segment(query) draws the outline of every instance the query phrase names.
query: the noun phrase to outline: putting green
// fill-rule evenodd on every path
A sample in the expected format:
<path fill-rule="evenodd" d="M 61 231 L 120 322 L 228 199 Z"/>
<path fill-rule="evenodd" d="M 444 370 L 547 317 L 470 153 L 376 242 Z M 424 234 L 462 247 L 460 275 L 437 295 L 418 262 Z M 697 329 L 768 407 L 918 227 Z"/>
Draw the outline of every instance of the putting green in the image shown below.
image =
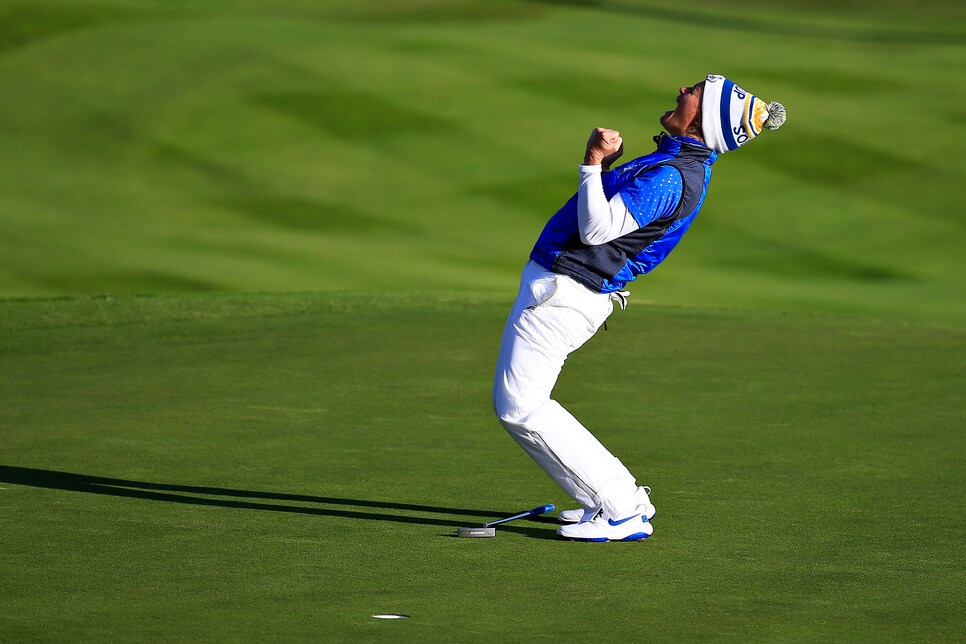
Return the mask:
<path fill-rule="evenodd" d="M 957 638 L 962 628 L 964 519 L 958 510 L 964 462 L 962 392 L 966 337 L 961 331 L 840 317 L 633 304 L 569 361 L 555 394 L 654 490 L 656 535 L 638 544 L 580 544 L 557 541 L 549 518 L 499 526 L 495 540 L 456 539 L 455 530 L 549 502 L 565 508 L 568 502 L 502 431 L 488 407 L 489 378 L 508 300 L 464 295 L 206 295 L 10 301 L 4 303 L 0 412 L 0 544 L 0 636 L 10 640 L 382 640 L 587 639 L 934 640 Z M 384 612 L 411 615 L 409 620 L 376 620 Z"/>

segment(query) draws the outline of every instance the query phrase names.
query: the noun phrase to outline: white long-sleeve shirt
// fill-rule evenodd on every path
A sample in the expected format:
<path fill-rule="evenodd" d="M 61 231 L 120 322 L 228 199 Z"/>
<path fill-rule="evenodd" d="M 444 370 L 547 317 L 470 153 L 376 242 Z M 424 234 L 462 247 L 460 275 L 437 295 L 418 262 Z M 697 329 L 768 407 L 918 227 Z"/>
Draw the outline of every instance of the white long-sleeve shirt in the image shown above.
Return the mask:
<path fill-rule="evenodd" d="M 604 192 L 601 178 L 602 170 L 601 165 L 580 165 L 580 176 L 578 192 L 578 230 L 582 243 L 589 245 L 597 245 L 602 244 L 634 231 L 640 226 L 624 203 L 620 194 L 616 194 L 608 201 Z"/>

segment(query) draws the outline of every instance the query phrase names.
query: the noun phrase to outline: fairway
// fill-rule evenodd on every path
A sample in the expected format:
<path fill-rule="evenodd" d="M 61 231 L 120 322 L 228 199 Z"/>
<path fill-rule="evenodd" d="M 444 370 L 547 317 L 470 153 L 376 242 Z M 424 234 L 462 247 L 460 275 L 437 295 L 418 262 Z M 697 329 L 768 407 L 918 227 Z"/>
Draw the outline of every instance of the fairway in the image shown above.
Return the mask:
<path fill-rule="evenodd" d="M 716 163 L 708 202 L 681 247 L 647 282 L 648 296 L 667 303 L 849 313 L 966 325 L 966 222 L 955 196 L 966 179 L 963 70 L 966 66 L 966 4 L 935 0 L 908 3 L 734 1 L 725 10 L 708 0 L 683 2 L 626 0 L 357 0 L 306 0 L 221 2 L 209 0 L 5 0 L 0 6 L 0 85 L 12 88 L 0 106 L 0 297 L 75 294 L 235 291 L 447 290 L 504 293 L 515 289 L 521 264 L 546 220 L 576 188 L 576 168 L 590 129 L 599 125 L 623 131 L 626 160 L 651 152 L 660 114 L 673 107 L 677 88 L 716 72 L 733 76 L 764 98 L 786 103 L 790 121 L 783 131 Z"/>
<path fill-rule="evenodd" d="M 568 508 L 568 501 L 508 438 L 489 410 L 489 377 L 507 301 L 463 295 L 302 295 L 216 295 L 8 301 L 4 304 L 0 420 L 4 444 L 0 473 L 2 633 L 9 640 L 168 640 L 207 639 L 472 641 L 549 639 L 614 641 L 695 639 L 792 640 L 939 640 L 959 637 L 963 596 L 962 512 L 963 416 L 961 401 L 966 338 L 963 332 L 849 318 L 633 305 L 571 359 L 556 393 L 655 491 L 655 536 L 643 543 L 598 545 L 558 541 L 549 517 L 499 526 L 495 540 L 456 539 L 455 530 L 547 502 Z M 645 359 L 661 376 L 607 380 L 612 364 Z M 410 620 L 378 621 L 376 613 L 410 614 Z"/>

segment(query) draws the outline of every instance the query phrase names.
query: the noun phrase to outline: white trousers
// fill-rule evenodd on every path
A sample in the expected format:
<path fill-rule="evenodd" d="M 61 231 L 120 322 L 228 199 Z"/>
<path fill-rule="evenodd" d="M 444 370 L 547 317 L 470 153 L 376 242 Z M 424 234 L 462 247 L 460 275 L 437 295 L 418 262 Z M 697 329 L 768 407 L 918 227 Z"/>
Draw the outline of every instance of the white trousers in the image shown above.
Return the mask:
<path fill-rule="evenodd" d="M 590 291 L 569 277 L 553 273 L 530 261 L 524 269 L 519 293 L 505 326 L 494 380 L 493 399 L 495 412 L 505 429 L 566 493 L 586 508 L 602 508 L 607 516 L 620 517 L 632 515 L 637 506 L 635 477 L 579 421 L 550 396 L 568 355 L 592 337 L 614 309 L 611 296 Z"/>

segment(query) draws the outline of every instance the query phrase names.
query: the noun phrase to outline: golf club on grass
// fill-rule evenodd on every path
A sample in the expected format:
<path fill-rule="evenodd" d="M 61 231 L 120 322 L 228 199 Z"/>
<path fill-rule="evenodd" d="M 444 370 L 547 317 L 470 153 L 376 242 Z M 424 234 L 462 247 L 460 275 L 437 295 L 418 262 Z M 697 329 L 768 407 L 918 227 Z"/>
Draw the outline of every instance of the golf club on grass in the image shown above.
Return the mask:
<path fill-rule="evenodd" d="M 546 504 L 521 513 L 484 524 L 482 527 L 460 527 L 458 530 L 458 537 L 479 538 L 495 537 L 495 528 L 493 526 L 522 518 L 535 516 L 553 511 L 556 507 L 551 504 Z"/>

